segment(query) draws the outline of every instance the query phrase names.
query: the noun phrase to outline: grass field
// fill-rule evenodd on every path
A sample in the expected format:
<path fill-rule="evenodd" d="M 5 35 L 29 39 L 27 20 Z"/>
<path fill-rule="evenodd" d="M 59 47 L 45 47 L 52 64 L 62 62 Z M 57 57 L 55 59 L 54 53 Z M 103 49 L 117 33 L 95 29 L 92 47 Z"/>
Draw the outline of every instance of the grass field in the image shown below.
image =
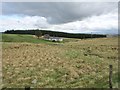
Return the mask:
<path fill-rule="evenodd" d="M 3 42 L 2 47 L 3 78 L 3 86 L 6 87 L 13 87 L 11 88 L 19 87 L 23 87 L 27 86 L 34 87 L 45 87 L 49 88 L 54 87 L 71 88 L 75 87 L 75 88 L 79 87 L 80 88 L 109 88 L 108 80 L 109 74 L 109 65 L 112 64 L 113 66 L 113 75 L 112 79 L 113 87 L 116 88 L 118 87 L 118 41 L 117 37 L 110 38 L 88 39 L 84 40 L 76 39 L 65 39 L 65 41 L 61 43 L 59 43 L 51 42 L 40 39 L 40 40 L 31 35 L 13 35 L 9 34 L 9 35 L 6 34 L 2 36 Z"/>
<path fill-rule="evenodd" d="M 2 41 L 5 42 L 22 42 L 35 43 L 49 43 L 51 42 L 41 39 L 40 40 L 38 39 L 33 35 L 29 35 L 15 34 L 3 34 L 2 37 Z"/>

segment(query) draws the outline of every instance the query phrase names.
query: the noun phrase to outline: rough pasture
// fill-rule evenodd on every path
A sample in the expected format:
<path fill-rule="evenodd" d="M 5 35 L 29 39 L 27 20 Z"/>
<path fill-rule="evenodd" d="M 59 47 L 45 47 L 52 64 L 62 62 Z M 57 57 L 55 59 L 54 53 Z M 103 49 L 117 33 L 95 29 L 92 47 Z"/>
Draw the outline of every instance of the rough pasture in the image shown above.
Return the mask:
<path fill-rule="evenodd" d="M 113 64 L 113 87 L 118 87 L 118 45 L 117 38 L 100 38 L 98 39 L 77 40 L 71 39 L 66 39 L 67 42 L 63 43 L 52 44 L 50 43 L 41 43 L 37 44 L 31 43 L 20 43 L 16 42 L 16 43 L 11 42 L 7 43 L 8 42 L 3 42 L 3 46 L 2 50 L 3 50 L 2 54 L 3 72 L 3 86 L 6 87 L 23 87 L 27 86 L 34 87 L 76 87 L 84 88 L 83 87 L 91 88 L 92 87 L 99 88 L 109 88 L 108 80 L 109 72 L 109 64 Z M 34 84 L 33 81 L 37 81 Z"/>

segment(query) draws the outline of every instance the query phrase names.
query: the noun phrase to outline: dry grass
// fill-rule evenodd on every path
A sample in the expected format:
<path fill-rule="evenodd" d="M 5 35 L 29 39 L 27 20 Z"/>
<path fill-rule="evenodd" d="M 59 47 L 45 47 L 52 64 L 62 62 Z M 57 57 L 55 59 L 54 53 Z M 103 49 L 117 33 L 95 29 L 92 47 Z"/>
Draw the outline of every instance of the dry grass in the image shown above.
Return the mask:
<path fill-rule="evenodd" d="M 114 87 L 119 87 L 117 86 L 118 82 L 117 79 L 118 79 L 117 75 L 118 71 L 118 47 L 117 38 L 102 38 L 98 39 L 78 40 L 74 41 L 70 41 L 65 43 L 53 44 L 43 44 L 45 43 L 40 44 L 20 43 L 3 43 L 3 54 L 2 52 L 3 58 L 3 83 L 4 87 L 23 87 L 27 86 L 36 87 L 86 87 L 92 88 L 90 87 L 109 87 L 108 82 L 109 64 L 112 64 L 114 68 L 113 75 L 113 83 Z"/>
<path fill-rule="evenodd" d="M 0 90 L 2 87 L 2 43 L 0 41 Z"/>

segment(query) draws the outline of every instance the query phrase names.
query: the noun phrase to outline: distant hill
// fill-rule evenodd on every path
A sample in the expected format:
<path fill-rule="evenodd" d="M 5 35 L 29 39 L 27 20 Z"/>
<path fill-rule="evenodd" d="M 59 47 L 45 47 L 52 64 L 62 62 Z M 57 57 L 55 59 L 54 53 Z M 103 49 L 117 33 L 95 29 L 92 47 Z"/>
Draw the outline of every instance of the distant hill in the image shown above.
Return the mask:
<path fill-rule="evenodd" d="M 54 31 L 42 30 L 37 29 L 35 30 L 8 30 L 3 33 L 8 34 L 26 34 L 35 35 L 36 30 L 37 31 L 39 31 L 43 34 L 41 35 L 48 34 L 51 36 L 60 37 L 73 38 L 85 39 L 88 38 L 97 38 L 106 37 L 106 35 L 100 34 L 91 34 L 93 35 L 89 34 L 85 34 L 81 33 L 75 34 L 71 33 L 59 32 Z"/>

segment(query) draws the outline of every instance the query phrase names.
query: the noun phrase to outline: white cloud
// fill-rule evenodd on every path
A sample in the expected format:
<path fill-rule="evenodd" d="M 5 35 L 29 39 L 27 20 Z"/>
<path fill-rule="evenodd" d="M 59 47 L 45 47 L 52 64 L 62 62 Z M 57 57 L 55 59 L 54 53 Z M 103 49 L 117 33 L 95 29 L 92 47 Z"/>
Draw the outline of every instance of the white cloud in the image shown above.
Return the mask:
<path fill-rule="evenodd" d="M 45 17 L 35 16 L 2 16 L 0 20 L 0 31 L 4 31 L 10 29 L 38 29 L 36 28 L 42 29 L 40 28 L 44 29 L 48 29 L 50 30 L 59 31 L 73 33 L 102 33 L 104 34 L 109 33 L 111 34 L 112 33 L 116 34 L 118 31 L 118 13 L 114 12 L 113 12 L 106 14 L 102 14 L 98 16 L 92 16 L 84 19 L 80 21 L 69 22 L 69 23 L 55 25 L 51 24 L 48 23 L 46 18 Z"/>
<path fill-rule="evenodd" d="M 16 16 L 1 16 L 0 23 L 0 31 L 3 31 L 11 29 L 30 29 L 41 28 L 45 28 L 49 27 L 49 23 L 48 25 L 46 18 L 37 16 L 26 16 L 22 17 Z"/>
<path fill-rule="evenodd" d="M 66 24 L 56 25 L 54 25 L 50 28 L 52 29 L 66 32 L 77 33 L 92 33 L 90 32 L 97 33 L 104 33 L 102 34 L 107 33 L 112 33 L 116 34 L 118 31 L 118 14 L 116 13 L 109 13 L 107 14 L 103 14 L 99 16 L 94 16 L 86 18 L 80 21 L 71 22 Z"/>

